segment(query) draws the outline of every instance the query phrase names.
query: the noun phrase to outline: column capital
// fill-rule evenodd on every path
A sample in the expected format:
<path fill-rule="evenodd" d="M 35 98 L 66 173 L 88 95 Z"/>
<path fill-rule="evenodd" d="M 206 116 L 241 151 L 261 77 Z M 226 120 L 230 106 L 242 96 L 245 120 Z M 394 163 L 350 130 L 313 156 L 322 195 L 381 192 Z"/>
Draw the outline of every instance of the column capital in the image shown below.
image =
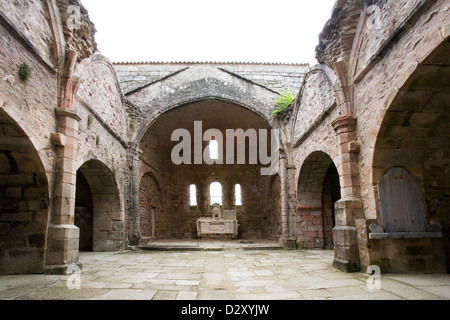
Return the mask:
<path fill-rule="evenodd" d="M 332 121 L 332 125 L 336 133 L 341 134 L 339 133 L 353 132 L 355 131 L 357 119 L 351 116 L 342 116 Z"/>
<path fill-rule="evenodd" d="M 78 121 L 82 120 L 81 119 L 76 110 L 67 108 L 56 107 L 55 109 L 55 113 L 57 117 L 59 117 L 63 116 L 72 118 Z"/>

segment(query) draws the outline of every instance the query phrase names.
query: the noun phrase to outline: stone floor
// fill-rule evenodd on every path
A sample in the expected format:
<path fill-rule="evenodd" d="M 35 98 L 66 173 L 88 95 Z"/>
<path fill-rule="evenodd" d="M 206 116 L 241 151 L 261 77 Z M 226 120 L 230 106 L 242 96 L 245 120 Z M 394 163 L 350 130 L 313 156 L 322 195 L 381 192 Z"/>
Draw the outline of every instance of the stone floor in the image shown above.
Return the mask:
<path fill-rule="evenodd" d="M 332 267 L 333 251 L 311 250 L 285 251 L 270 243 L 250 243 L 210 241 L 208 242 L 185 242 L 155 243 L 156 248 L 129 250 L 113 253 L 80 253 L 80 260 L 84 266 L 81 273 L 70 276 L 32 275 L 14 275 L 0 276 L 0 299 L 5 300 L 311 300 L 316 299 L 337 300 L 450 300 L 450 275 L 381 275 L 379 289 L 370 289 L 369 275 L 358 273 L 346 274 Z M 78 282 L 80 289 L 76 289 Z"/>

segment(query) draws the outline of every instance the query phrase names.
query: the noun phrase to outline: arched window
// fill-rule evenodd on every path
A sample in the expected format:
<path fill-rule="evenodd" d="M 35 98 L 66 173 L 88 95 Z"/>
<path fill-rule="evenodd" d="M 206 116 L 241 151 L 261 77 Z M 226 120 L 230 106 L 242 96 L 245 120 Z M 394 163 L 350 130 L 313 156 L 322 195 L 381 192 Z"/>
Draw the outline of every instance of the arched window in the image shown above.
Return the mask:
<path fill-rule="evenodd" d="M 214 160 L 218 160 L 219 156 L 218 151 L 218 141 L 216 140 L 211 140 L 209 145 L 210 155 L 210 159 Z"/>
<path fill-rule="evenodd" d="M 242 204 L 242 193 L 241 186 L 240 184 L 236 184 L 235 187 L 235 205 L 237 206 L 241 206 Z"/>
<path fill-rule="evenodd" d="M 220 183 L 218 182 L 212 182 L 210 186 L 210 203 L 211 205 L 215 203 L 222 205 L 222 187 Z"/>
<path fill-rule="evenodd" d="M 191 186 L 190 184 L 190 206 L 197 206 L 197 198 L 196 185 L 192 184 Z"/>

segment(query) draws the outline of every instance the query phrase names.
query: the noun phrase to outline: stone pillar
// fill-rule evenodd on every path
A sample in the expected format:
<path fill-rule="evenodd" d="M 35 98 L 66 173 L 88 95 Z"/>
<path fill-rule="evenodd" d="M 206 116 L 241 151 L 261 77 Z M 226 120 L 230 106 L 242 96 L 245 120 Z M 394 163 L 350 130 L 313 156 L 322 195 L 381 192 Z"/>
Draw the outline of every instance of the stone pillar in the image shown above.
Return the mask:
<path fill-rule="evenodd" d="M 281 218 L 282 230 L 281 241 L 285 249 L 296 249 L 296 240 L 290 237 L 289 218 L 290 209 L 289 204 L 289 175 L 287 162 L 288 162 L 286 154 L 283 152 L 280 153 L 280 171 L 281 193 Z"/>
<path fill-rule="evenodd" d="M 360 219 L 363 215 L 363 209 L 362 202 L 360 198 L 360 191 L 359 172 L 357 160 L 357 154 L 359 151 L 359 145 L 357 141 L 355 129 L 356 125 L 356 119 L 350 116 L 344 116 L 335 120 L 332 125 L 337 134 L 339 146 L 340 154 L 337 164 L 338 171 L 340 172 L 341 192 L 341 199 L 335 203 L 335 213 L 336 225 L 333 231 L 334 247 L 335 255 L 333 265 L 340 270 L 348 272 L 358 271 L 360 267 L 360 263 L 357 230 L 355 224 L 355 219 Z"/>
<path fill-rule="evenodd" d="M 201 216 L 204 217 L 208 216 L 209 212 L 209 185 L 203 181 L 200 181 L 197 185 L 197 197 L 198 207 L 201 213 Z"/>
<path fill-rule="evenodd" d="M 79 230 L 74 224 L 77 160 L 78 127 L 80 119 L 75 110 L 67 108 L 58 108 L 55 109 L 57 121 L 57 126 L 58 132 L 52 135 L 52 141 L 56 149 L 56 158 L 53 203 L 53 211 L 48 233 L 48 238 L 46 262 L 46 272 L 53 274 L 66 274 L 68 269 L 74 266 L 81 268 L 79 261 Z"/>
<path fill-rule="evenodd" d="M 292 225 L 292 221 L 291 217 L 292 217 L 296 216 L 297 206 L 297 202 L 296 183 L 297 185 L 296 176 L 296 167 L 291 165 L 289 165 L 288 167 L 287 165 L 288 183 L 288 194 L 289 204 L 288 202 L 289 208 L 289 234 L 291 239 L 295 239 L 296 238 L 293 234 L 293 230 L 291 229 L 295 226 Z"/>
<path fill-rule="evenodd" d="M 129 149 L 129 165 L 131 172 L 131 181 L 132 209 L 131 215 L 129 241 L 129 245 L 138 245 L 141 236 L 140 227 L 140 165 L 139 167 L 140 160 L 140 156 L 142 152 L 139 148 L 130 146 Z"/>
<path fill-rule="evenodd" d="M 222 186 L 222 199 L 223 205 L 222 205 L 224 209 L 230 209 L 234 208 L 234 200 L 233 202 L 234 196 L 234 185 L 231 184 L 227 181 L 223 181 Z"/>

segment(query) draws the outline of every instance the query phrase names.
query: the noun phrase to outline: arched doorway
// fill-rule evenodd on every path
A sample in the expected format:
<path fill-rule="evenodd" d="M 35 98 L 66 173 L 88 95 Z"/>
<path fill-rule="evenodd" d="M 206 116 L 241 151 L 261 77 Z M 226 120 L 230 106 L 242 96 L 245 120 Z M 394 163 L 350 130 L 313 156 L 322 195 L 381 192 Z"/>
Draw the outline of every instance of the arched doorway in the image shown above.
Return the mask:
<path fill-rule="evenodd" d="M 79 244 L 79 251 L 93 251 L 93 236 L 94 214 L 94 209 L 92 193 L 88 182 L 82 173 L 79 171 L 77 172 L 76 185 L 75 210 L 74 222 L 76 226 L 80 229 Z"/>
<path fill-rule="evenodd" d="M 300 171 L 298 183 L 297 196 L 298 201 L 296 223 L 295 229 L 298 234 L 298 241 L 301 248 L 314 248 L 333 249 L 333 229 L 335 225 L 334 212 L 334 205 L 341 197 L 339 175 L 337 169 L 329 155 L 321 151 L 317 151 L 309 155 L 304 162 Z"/>
<path fill-rule="evenodd" d="M 391 239 L 371 240 L 371 246 L 383 252 L 381 266 L 383 272 L 450 272 L 450 188 L 450 64 L 447 39 L 430 54 L 417 68 L 399 91 L 386 112 L 376 142 L 373 163 L 373 184 L 378 190 L 377 194 L 379 206 L 377 224 L 389 234 L 391 226 L 386 224 L 394 215 L 400 215 L 401 220 L 394 217 L 394 221 L 405 221 L 405 226 L 396 226 L 393 232 L 401 230 L 407 234 L 408 239 L 395 240 Z M 420 212 L 414 211 L 415 218 L 412 211 L 398 207 L 395 213 L 383 208 L 390 208 L 395 201 L 385 190 L 386 181 L 400 178 L 408 182 L 402 188 L 413 188 L 419 191 L 406 193 L 409 197 L 408 204 L 421 209 Z M 431 232 L 440 230 L 439 222 L 444 238 L 434 238 L 435 233 Z M 387 245 L 396 250 L 384 250 Z M 417 227 L 418 220 L 424 221 Z M 388 186 L 395 185 L 392 181 Z"/>
<path fill-rule="evenodd" d="M 267 199 L 271 199 L 267 203 L 266 214 L 263 218 L 263 234 L 264 238 L 272 239 L 277 240 L 281 237 L 282 233 L 281 208 L 281 180 L 278 174 L 271 177 L 267 194 Z"/>
<path fill-rule="evenodd" d="M 80 249 L 91 250 L 96 252 L 107 251 L 114 251 L 122 249 L 124 245 L 124 215 L 117 186 L 113 172 L 104 164 L 98 160 L 90 160 L 83 164 L 77 172 L 77 178 L 76 207 L 78 211 L 75 217 L 75 225 L 80 228 Z M 92 239 L 91 244 L 89 240 Z"/>
<path fill-rule="evenodd" d="M 148 240 L 160 239 L 170 237 L 169 229 L 167 225 L 166 216 L 161 205 L 161 190 L 157 181 L 153 174 L 148 172 L 141 178 L 140 191 L 140 230 L 141 238 L 144 238 Z"/>
<path fill-rule="evenodd" d="M 41 160 L 33 145 L 27 135 L 14 120 L 0 109 L 0 274 L 15 274 L 42 273 L 44 269 L 45 252 L 49 210 L 49 191 L 46 173 Z"/>

